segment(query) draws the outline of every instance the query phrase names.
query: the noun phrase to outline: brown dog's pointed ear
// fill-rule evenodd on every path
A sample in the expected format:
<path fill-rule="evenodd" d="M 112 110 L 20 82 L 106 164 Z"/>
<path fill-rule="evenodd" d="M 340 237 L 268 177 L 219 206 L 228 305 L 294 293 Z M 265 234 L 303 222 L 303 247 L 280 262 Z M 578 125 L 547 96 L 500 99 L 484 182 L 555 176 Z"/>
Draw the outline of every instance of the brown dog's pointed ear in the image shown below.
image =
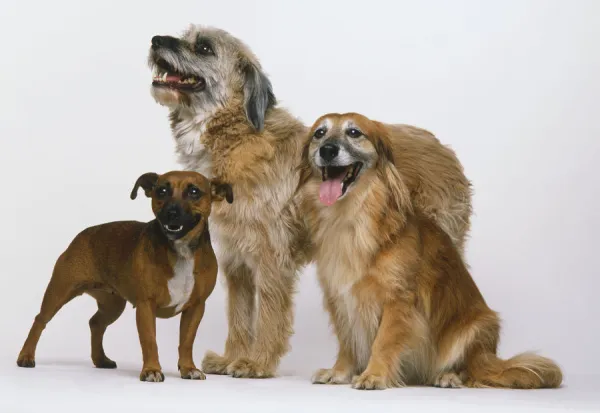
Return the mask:
<path fill-rule="evenodd" d="M 231 185 L 225 183 L 221 183 L 216 181 L 211 181 L 211 195 L 212 199 L 220 201 L 224 199 L 230 204 L 233 202 L 233 193 Z"/>
<path fill-rule="evenodd" d="M 152 173 L 146 173 L 142 175 L 138 178 L 130 195 L 130 197 L 132 200 L 136 199 L 139 187 L 143 188 L 147 197 L 151 197 L 151 192 L 155 185 L 160 175 L 150 172 Z"/>

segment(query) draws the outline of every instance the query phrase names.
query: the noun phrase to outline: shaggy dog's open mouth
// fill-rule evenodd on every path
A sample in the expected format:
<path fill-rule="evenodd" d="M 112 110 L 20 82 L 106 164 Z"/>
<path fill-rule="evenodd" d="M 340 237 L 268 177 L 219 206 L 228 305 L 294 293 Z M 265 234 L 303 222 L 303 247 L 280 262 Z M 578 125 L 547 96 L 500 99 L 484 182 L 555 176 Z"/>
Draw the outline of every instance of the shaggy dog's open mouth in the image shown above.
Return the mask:
<path fill-rule="evenodd" d="M 346 166 L 331 166 L 321 167 L 322 177 L 323 181 L 320 186 L 319 197 L 322 203 L 328 206 L 332 205 L 339 199 L 345 195 L 348 189 L 356 180 L 363 166 L 363 162 L 356 162 Z"/>
<path fill-rule="evenodd" d="M 197 91 L 202 90 L 206 87 L 206 82 L 204 78 L 199 76 L 179 73 L 174 69 L 163 59 L 159 59 L 154 65 L 152 86 L 157 87 L 165 87 L 180 90 L 184 90 Z"/>

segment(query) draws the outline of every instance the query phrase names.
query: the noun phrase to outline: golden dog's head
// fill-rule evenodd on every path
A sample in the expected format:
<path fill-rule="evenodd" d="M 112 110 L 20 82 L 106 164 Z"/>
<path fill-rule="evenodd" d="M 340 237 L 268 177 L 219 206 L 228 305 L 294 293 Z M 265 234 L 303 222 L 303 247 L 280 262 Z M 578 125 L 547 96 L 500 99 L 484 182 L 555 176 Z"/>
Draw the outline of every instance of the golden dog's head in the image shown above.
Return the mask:
<path fill-rule="evenodd" d="M 404 209 L 409 203 L 407 190 L 395 164 L 392 146 L 386 126 L 379 122 L 371 120 L 362 115 L 354 113 L 337 114 L 332 113 L 321 116 L 313 125 L 302 155 L 300 185 L 304 185 L 311 180 L 319 182 L 319 200 L 327 207 L 341 202 L 352 193 L 364 190 L 370 185 L 381 183 L 389 190 L 398 206 Z"/>

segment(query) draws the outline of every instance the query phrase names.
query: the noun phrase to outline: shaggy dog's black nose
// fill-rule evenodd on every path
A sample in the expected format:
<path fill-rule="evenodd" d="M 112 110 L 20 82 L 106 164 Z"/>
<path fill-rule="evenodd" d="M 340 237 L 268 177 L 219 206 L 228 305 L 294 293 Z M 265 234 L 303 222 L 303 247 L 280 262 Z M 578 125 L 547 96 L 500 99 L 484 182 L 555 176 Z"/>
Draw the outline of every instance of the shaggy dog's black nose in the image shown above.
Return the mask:
<path fill-rule="evenodd" d="M 179 43 L 179 39 L 169 36 L 154 36 L 151 41 L 152 45 L 152 47 L 156 49 L 156 48 L 163 47 L 173 49 L 177 47 Z"/>
<path fill-rule="evenodd" d="M 339 147 L 335 145 L 331 144 L 325 144 L 319 149 L 319 153 L 321 157 L 324 161 L 328 162 L 332 160 L 338 155 L 339 151 Z"/>

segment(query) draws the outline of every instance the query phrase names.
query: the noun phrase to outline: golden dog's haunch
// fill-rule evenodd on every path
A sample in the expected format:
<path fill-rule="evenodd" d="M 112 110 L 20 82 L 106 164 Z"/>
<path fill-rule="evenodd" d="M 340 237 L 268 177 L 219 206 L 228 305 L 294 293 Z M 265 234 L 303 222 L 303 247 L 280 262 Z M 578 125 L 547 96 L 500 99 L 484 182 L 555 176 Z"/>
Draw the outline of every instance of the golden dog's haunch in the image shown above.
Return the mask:
<path fill-rule="evenodd" d="M 313 243 L 318 276 L 324 295 L 324 303 L 339 342 L 337 361 L 332 368 L 318 371 L 313 378 L 314 383 L 351 383 L 356 389 L 380 389 L 410 384 L 433 385 L 444 387 L 498 387 L 527 389 L 560 386 L 562 379 L 561 369 L 552 361 L 543 357 L 526 353 L 504 361 L 496 356 L 500 325 L 497 314 L 488 307 L 464 263 L 459 248 L 448 234 L 448 224 L 426 213 L 432 209 L 418 203 L 425 198 L 443 205 L 439 194 L 458 193 L 449 185 L 432 193 L 418 194 L 425 188 L 434 188 L 442 183 L 433 176 L 453 168 L 441 166 L 451 159 L 428 134 L 420 139 L 416 129 L 382 124 L 357 114 L 329 114 L 319 119 L 313 127 L 303 153 L 301 197 Z M 351 181 L 344 192 L 330 186 Z M 351 175 L 356 162 L 362 165 L 358 176 Z M 467 194 L 466 186 L 457 192 Z"/>

